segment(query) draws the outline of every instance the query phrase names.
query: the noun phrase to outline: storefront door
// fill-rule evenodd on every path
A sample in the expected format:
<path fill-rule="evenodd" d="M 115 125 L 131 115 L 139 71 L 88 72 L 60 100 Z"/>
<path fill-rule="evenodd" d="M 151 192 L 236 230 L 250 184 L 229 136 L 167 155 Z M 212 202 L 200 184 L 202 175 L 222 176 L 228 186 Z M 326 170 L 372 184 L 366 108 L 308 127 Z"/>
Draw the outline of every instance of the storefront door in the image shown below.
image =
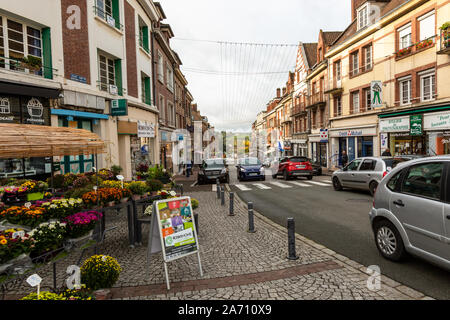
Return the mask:
<path fill-rule="evenodd" d="M 356 156 L 355 143 L 355 139 L 354 137 L 350 137 L 349 139 L 348 137 L 348 154 L 349 162 L 350 162 L 354 160 Z"/>
<path fill-rule="evenodd" d="M 94 156 L 92 155 L 87 156 L 83 155 L 77 156 L 65 156 L 61 162 L 61 168 L 62 174 L 70 173 L 77 174 L 88 172 L 91 172 L 94 165 Z M 76 119 L 72 121 L 68 121 L 67 118 L 59 118 L 59 127 L 68 127 L 87 130 L 92 132 L 92 121 L 84 119 Z"/>
<path fill-rule="evenodd" d="M 373 137 L 358 137 L 358 157 L 372 157 L 373 155 Z"/>
<path fill-rule="evenodd" d="M 342 152 L 345 151 L 347 152 L 347 138 L 339 138 L 339 165 L 342 166 Z"/>

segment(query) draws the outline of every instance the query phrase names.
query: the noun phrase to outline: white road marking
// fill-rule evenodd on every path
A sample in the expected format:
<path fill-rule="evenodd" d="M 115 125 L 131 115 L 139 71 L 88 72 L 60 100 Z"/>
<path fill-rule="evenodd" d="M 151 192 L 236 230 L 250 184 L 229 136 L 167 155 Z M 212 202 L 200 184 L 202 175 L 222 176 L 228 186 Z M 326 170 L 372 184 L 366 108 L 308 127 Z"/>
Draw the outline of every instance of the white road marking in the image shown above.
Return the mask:
<path fill-rule="evenodd" d="M 304 183 L 293 181 L 291 182 L 289 183 L 291 183 L 301 187 L 310 187 L 312 186 Z"/>
<path fill-rule="evenodd" d="M 329 185 L 324 183 L 313 181 L 305 181 L 305 182 L 320 186 L 324 186 L 327 187 L 331 185 Z"/>
<path fill-rule="evenodd" d="M 281 188 L 292 188 L 292 186 L 286 185 L 279 182 L 269 182 L 272 184 Z"/>
<path fill-rule="evenodd" d="M 242 191 L 249 191 L 253 190 L 244 185 L 238 184 L 236 185 L 234 185 Z"/>
<path fill-rule="evenodd" d="M 259 189 L 266 190 L 272 189 L 272 188 L 265 185 L 261 183 L 257 184 L 252 184 L 255 186 L 259 188 Z"/>

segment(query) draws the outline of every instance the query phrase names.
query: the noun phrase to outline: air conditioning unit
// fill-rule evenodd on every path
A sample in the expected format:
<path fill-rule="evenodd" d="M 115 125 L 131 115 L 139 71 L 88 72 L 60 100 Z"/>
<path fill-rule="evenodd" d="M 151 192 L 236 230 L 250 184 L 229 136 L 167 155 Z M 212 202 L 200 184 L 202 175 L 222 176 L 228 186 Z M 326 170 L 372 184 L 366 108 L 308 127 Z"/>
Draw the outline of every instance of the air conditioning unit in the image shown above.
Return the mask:
<path fill-rule="evenodd" d="M 115 85 L 111 85 L 110 83 L 109 88 L 109 93 L 113 95 L 118 95 L 118 87 Z"/>

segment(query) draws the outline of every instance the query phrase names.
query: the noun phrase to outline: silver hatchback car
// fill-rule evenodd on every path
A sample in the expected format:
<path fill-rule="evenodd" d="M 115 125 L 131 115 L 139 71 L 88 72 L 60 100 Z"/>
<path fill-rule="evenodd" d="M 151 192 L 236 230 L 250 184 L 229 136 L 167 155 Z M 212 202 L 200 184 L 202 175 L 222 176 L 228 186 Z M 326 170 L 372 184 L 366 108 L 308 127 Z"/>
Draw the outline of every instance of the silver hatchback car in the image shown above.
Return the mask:
<path fill-rule="evenodd" d="M 396 158 L 392 157 L 364 157 L 355 159 L 343 168 L 333 173 L 332 178 L 333 186 L 336 191 L 340 191 L 344 188 L 359 189 L 370 191 L 373 196 L 377 188 L 382 179 L 399 163 L 407 161 L 407 159 Z"/>
<path fill-rule="evenodd" d="M 400 165 L 386 176 L 378 186 L 370 215 L 370 219 L 375 238 L 376 245 L 380 253 L 389 260 L 398 261 L 402 259 L 407 252 L 447 269 L 450 270 L 450 156 L 439 156 L 409 161 Z"/>

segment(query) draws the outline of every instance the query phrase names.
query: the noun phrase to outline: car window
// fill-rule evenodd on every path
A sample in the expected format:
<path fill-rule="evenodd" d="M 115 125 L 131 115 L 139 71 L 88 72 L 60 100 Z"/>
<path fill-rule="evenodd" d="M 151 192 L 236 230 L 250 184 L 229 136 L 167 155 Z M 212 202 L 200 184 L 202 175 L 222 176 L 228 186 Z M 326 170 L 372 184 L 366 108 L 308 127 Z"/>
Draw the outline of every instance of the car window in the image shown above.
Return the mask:
<path fill-rule="evenodd" d="M 388 182 L 386 185 L 388 189 L 390 189 L 392 191 L 396 191 L 396 187 L 398 183 L 400 178 L 401 178 L 403 171 L 400 171 L 394 175 Z"/>
<path fill-rule="evenodd" d="M 205 160 L 204 163 L 205 164 L 204 167 L 209 168 L 219 167 L 223 167 L 225 166 L 224 161 L 223 159 L 213 159 L 211 160 Z"/>
<path fill-rule="evenodd" d="M 386 168 L 389 168 L 393 169 L 399 164 L 408 161 L 408 159 L 402 158 L 392 158 L 388 159 L 383 159 L 386 165 Z"/>
<path fill-rule="evenodd" d="M 415 195 L 429 198 L 433 199 L 440 200 L 441 196 L 441 177 L 443 173 L 443 163 L 427 163 L 410 167 L 402 186 L 402 192 Z"/>
<path fill-rule="evenodd" d="M 290 158 L 290 162 L 296 162 L 294 163 L 301 162 L 308 162 L 308 159 L 305 157 L 292 157 L 294 158 Z"/>
<path fill-rule="evenodd" d="M 261 165 L 261 161 L 259 159 L 255 158 L 243 158 L 245 159 L 240 159 L 239 162 L 240 165 L 244 166 Z"/>
<path fill-rule="evenodd" d="M 372 159 L 368 159 L 364 160 L 359 170 L 360 171 L 374 171 L 377 163 L 377 161 Z"/>
<path fill-rule="evenodd" d="M 356 160 L 352 161 L 347 167 L 347 170 L 350 171 L 356 171 L 358 168 L 361 162 L 361 160 Z"/>

